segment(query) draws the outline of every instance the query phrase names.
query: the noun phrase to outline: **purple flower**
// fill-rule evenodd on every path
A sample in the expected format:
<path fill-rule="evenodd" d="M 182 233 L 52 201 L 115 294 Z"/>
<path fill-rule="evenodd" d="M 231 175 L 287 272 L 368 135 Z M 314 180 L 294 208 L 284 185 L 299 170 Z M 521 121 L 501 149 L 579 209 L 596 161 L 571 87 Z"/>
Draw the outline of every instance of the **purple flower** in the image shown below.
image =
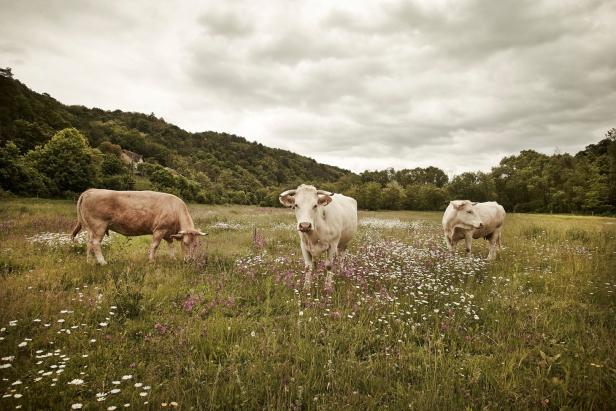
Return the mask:
<path fill-rule="evenodd" d="M 165 334 L 167 330 L 167 328 L 165 325 L 158 323 L 156 323 L 154 327 L 157 332 L 162 335 L 163 334 Z"/>
<path fill-rule="evenodd" d="M 191 294 L 183 303 L 183 307 L 184 311 L 189 312 L 191 312 L 192 311 L 194 306 L 198 303 L 198 298 L 192 295 Z"/>

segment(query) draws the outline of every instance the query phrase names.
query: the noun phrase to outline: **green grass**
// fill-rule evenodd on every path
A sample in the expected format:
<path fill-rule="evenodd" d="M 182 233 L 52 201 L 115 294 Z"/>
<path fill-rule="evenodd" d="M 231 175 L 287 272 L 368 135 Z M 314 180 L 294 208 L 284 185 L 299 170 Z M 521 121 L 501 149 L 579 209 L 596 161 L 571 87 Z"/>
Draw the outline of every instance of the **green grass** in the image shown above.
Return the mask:
<path fill-rule="evenodd" d="M 302 260 L 297 237 L 291 226 L 295 218 L 288 210 L 233 206 L 189 206 L 197 227 L 209 232 L 202 257 L 189 264 L 171 258 L 162 243 L 156 263 L 148 264 L 146 254 L 150 238 L 113 236 L 103 251 L 110 265 L 103 267 L 86 264 L 84 245 L 37 243 L 28 238 L 43 233 L 70 233 L 76 216 L 73 203 L 64 201 L 10 200 L 0 204 L 0 329 L 0 355 L 8 366 L 0 371 L 0 409 L 66 409 L 77 402 L 95 410 L 130 403 L 133 408 L 157 408 L 175 401 L 179 408 L 246 409 L 544 409 L 609 409 L 616 403 L 616 218 L 509 214 L 503 234 L 504 249 L 495 262 L 484 261 L 488 251 L 485 241 L 474 241 L 472 258 L 464 258 L 461 243 L 456 257 L 447 255 L 440 227 L 440 212 L 361 212 L 362 224 L 331 292 L 323 288 L 324 273 L 317 275 L 309 293 L 302 290 Z M 96 402 L 96 393 L 106 393 L 104 401 Z M 83 385 L 67 384 L 75 379 L 83 379 Z"/>

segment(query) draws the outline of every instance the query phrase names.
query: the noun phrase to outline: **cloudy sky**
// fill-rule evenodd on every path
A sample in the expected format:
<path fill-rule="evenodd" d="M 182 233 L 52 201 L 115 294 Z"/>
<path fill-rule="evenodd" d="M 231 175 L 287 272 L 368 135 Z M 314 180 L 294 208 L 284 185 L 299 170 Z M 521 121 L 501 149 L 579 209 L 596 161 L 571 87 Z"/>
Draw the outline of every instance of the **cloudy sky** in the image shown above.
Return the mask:
<path fill-rule="evenodd" d="M 468 170 L 487 170 L 504 156 L 529 147 L 550 154 L 556 150 L 572 152 L 600 139 L 609 128 L 616 127 L 616 2 L 611 0 L 421 1 L 213 1 L 209 2 L 129 1 L 0 1 L 0 66 L 12 66 L 15 76 L 37 92 L 46 92 L 65 103 L 156 114 L 189 131 L 215 130 L 237 134 L 266 145 L 283 148 L 356 171 L 389 167 L 402 168 L 436 165 L 450 174 Z"/>

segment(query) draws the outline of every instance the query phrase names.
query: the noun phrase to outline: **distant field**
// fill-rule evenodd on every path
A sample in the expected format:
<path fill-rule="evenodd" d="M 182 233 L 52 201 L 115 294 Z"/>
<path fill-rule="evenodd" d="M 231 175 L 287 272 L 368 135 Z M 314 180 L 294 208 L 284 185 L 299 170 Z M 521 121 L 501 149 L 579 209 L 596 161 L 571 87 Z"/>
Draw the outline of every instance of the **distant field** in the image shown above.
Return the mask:
<path fill-rule="evenodd" d="M 202 257 L 190 264 L 169 257 L 166 244 L 161 244 L 156 264 L 148 264 L 146 254 L 150 237 L 127 238 L 114 234 L 102 249 L 109 264 L 105 268 L 85 263 L 85 245 L 66 242 L 75 221 L 74 204 L 65 201 L 1 200 L 0 217 L 0 409 L 68 409 L 80 403 L 84 409 L 142 408 L 223 409 L 543 409 L 614 409 L 616 395 L 616 218 L 509 214 L 504 228 L 503 251 L 495 262 L 486 262 L 487 243 L 475 240 L 472 259 L 464 257 L 462 243 L 454 257 L 446 253 L 438 212 L 360 212 L 360 231 L 352 243 L 344 268 L 338 267 L 333 292 L 323 290 L 324 273 L 318 274 L 309 293 L 303 291 L 302 260 L 290 210 L 252 207 L 190 205 L 196 226 L 209 233 Z"/>

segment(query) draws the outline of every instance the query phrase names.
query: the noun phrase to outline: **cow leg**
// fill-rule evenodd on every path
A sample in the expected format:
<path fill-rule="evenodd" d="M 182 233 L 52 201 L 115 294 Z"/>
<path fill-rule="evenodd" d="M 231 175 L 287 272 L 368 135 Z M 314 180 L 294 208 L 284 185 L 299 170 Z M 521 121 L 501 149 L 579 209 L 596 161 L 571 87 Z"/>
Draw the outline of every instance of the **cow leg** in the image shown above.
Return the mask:
<path fill-rule="evenodd" d="M 169 238 L 165 238 L 166 243 L 167 241 L 168 247 L 168 252 L 172 259 L 176 259 L 175 248 L 173 243 L 173 239 Z"/>
<path fill-rule="evenodd" d="M 305 263 L 305 270 L 310 271 L 315 271 L 316 267 L 316 263 L 313 258 L 310 252 L 308 251 L 303 242 L 301 242 L 301 249 L 302 253 Z"/>
<path fill-rule="evenodd" d="M 93 251 L 97 261 L 100 265 L 106 265 L 107 263 L 103 257 L 101 244 L 104 236 L 104 231 L 101 235 L 97 235 L 93 234 L 89 242 L 90 243 L 90 247 Z"/>
<path fill-rule="evenodd" d="M 106 224 L 101 222 L 99 223 L 88 221 L 86 224 L 87 230 L 89 234 L 89 239 L 87 248 L 88 250 L 88 256 L 91 252 L 96 256 L 96 261 L 101 265 L 106 265 L 107 263 L 103 257 L 101 244 L 106 232 L 108 228 Z"/>
<path fill-rule="evenodd" d="M 500 251 L 502 250 L 501 239 L 501 228 L 498 228 L 495 233 L 496 233 L 497 242 L 498 250 Z"/>
<path fill-rule="evenodd" d="M 472 234 L 473 233 L 469 230 L 464 233 L 465 235 L 465 242 L 466 252 L 467 256 L 471 257 Z"/>
<path fill-rule="evenodd" d="M 453 248 L 452 234 L 451 236 L 448 230 L 444 230 L 444 239 L 447 247 L 450 252 L 453 253 L 454 249 Z"/>
<path fill-rule="evenodd" d="M 333 262 L 337 254 L 337 250 L 338 244 L 331 244 L 327 252 L 326 267 L 327 273 L 324 286 L 327 289 L 331 289 L 333 284 L 333 272 L 332 270 L 333 266 Z"/>
<path fill-rule="evenodd" d="M 150 262 L 154 262 L 155 253 L 160 243 L 160 242 L 163 238 L 163 233 L 155 231 L 153 234 L 153 237 L 151 245 L 149 249 L 148 255 Z"/>
<path fill-rule="evenodd" d="M 337 259 L 339 263 L 339 268 L 342 269 L 344 268 L 344 264 L 346 259 L 346 248 L 347 248 L 346 244 L 342 246 L 339 242 L 338 248 Z"/>
<path fill-rule="evenodd" d="M 301 250 L 305 263 L 305 271 L 306 271 L 304 283 L 304 289 L 310 288 L 312 281 L 312 275 L 316 268 L 316 265 L 312 256 L 305 246 L 303 241 L 300 241 Z"/>
<path fill-rule="evenodd" d="M 91 255 L 93 252 L 91 243 L 92 241 L 92 236 L 89 231 L 88 234 L 88 239 L 86 243 L 86 259 L 87 263 L 90 263 L 91 261 Z"/>
<path fill-rule="evenodd" d="M 333 263 L 335 258 L 337 254 L 337 244 L 331 244 L 327 251 L 326 264 L 326 269 L 327 271 L 331 271 L 333 267 Z"/>
<path fill-rule="evenodd" d="M 492 233 L 492 234 L 489 239 L 490 245 L 490 249 L 488 257 L 489 260 L 492 260 L 496 258 L 497 248 L 500 248 L 499 244 L 500 242 L 500 232 L 501 231 L 497 230 Z"/>

